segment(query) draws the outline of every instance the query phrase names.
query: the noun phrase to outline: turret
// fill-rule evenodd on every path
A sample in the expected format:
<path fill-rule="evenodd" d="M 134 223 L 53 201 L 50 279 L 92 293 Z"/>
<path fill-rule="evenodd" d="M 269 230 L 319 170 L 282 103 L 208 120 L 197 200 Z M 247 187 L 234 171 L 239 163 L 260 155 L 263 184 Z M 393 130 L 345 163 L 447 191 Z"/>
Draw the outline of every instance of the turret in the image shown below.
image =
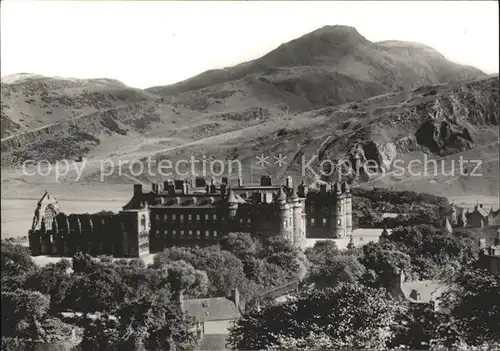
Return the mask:
<path fill-rule="evenodd" d="M 293 230 L 289 211 L 291 207 L 287 203 L 287 197 L 282 187 L 281 186 L 279 192 L 276 198 L 276 202 L 279 207 L 279 216 L 280 220 L 279 227 L 279 235 L 287 238 L 293 242 Z"/>
<path fill-rule="evenodd" d="M 350 201 L 350 193 L 346 194 L 342 192 L 342 186 L 340 182 L 336 182 L 333 186 L 334 191 L 333 191 L 331 204 L 330 207 L 330 218 L 329 220 L 330 224 L 329 228 L 332 236 L 336 238 L 343 238 L 350 233 L 347 228 L 347 215 L 348 198 Z M 352 221 L 353 220 L 349 219 L 350 223 L 350 231 L 352 231 Z M 352 209 L 348 210 L 352 212 Z"/>
<path fill-rule="evenodd" d="M 463 228 L 467 227 L 467 219 L 466 215 L 468 211 L 462 210 L 460 224 Z"/>
<path fill-rule="evenodd" d="M 142 195 L 143 191 L 142 184 L 134 184 L 134 196 L 138 195 Z"/>
<path fill-rule="evenodd" d="M 291 197 L 292 203 L 292 213 L 293 235 L 293 240 L 294 246 L 300 249 L 305 241 L 305 217 L 303 213 L 304 202 L 299 197 L 295 189 L 292 189 L 292 193 Z"/>
<path fill-rule="evenodd" d="M 227 197 L 228 213 L 229 219 L 234 220 L 236 217 L 238 206 L 238 201 L 232 189 L 230 188 L 229 187 Z"/>

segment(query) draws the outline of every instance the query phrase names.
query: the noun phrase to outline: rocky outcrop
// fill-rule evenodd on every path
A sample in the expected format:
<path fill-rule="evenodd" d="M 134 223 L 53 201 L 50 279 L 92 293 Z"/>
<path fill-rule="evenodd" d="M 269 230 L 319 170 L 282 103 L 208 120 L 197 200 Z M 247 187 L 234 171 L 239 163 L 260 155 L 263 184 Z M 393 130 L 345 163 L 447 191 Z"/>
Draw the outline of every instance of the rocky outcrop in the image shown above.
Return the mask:
<path fill-rule="evenodd" d="M 452 127 L 450 123 L 446 121 L 439 122 L 434 120 L 426 120 L 420 127 L 415 134 L 416 139 L 419 145 L 423 147 L 427 151 L 442 156 L 450 155 L 459 152 L 467 151 L 472 149 L 474 144 L 470 133 L 466 127 L 454 126 Z"/>
<path fill-rule="evenodd" d="M 78 157 L 100 143 L 100 138 L 106 135 L 118 134 L 126 135 L 130 129 L 136 130 L 147 127 L 151 122 L 159 120 L 159 116 L 151 110 L 149 104 L 135 104 L 101 111 L 77 118 L 66 120 L 5 138 L 1 140 L 1 158 L 2 166 L 21 163 L 26 160 L 47 160 L 51 162 L 63 159 Z"/>

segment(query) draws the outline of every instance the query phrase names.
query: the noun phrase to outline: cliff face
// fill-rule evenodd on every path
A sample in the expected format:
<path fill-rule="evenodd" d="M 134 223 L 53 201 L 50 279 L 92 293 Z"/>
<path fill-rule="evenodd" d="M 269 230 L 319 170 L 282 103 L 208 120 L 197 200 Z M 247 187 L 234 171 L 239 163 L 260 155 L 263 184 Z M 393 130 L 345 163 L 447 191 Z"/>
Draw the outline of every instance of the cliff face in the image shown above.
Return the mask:
<path fill-rule="evenodd" d="M 400 104 L 380 107 L 377 98 L 370 99 L 372 103 L 365 107 L 366 112 L 361 126 L 351 132 L 346 139 L 330 144 L 328 149 L 322 151 L 323 159 L 344 153 L 344 158 L 352 164 L 358 159 L 358 164 L 365 165 L 369 164 L 372 169 L 382 171 L 390 170 L 394 159 L 416 152 L 424 153 L 433 158 L 441 158 L 474 150 L 492 144 L 498 136 L 499 116 L 499 77 L 494 77 L 454 84 L 422 87 L 410 93 L 402 93 Z M 362 169 L 359 181 L 369 181 Z"/>

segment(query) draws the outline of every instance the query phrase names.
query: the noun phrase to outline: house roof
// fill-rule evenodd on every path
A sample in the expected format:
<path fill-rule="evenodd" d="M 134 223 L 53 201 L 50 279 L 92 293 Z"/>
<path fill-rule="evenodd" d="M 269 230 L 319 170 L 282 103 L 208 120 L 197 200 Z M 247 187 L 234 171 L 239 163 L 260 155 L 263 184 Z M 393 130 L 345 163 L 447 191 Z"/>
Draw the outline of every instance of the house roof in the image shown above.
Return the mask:
<path fill-rule="evenodd" d="M 442 292 L 446 288 L 445 284 L 438 280 L 424 280 L 420 281 L 412 281 L 406 282 L 402 284 L 402 291 L 405 296 L 409 301 L 417 303 L 428 303 L 436 299 Z M 415 291 L 421 296 L 418 300 L 415 297 Z"/>
<path fill-rule="evenodd" d="M 488 217 L 488 214 L 483 208 L 479 207 L 477 209 L 477 213 L 478 211 L 481 215 L 481 216 L 485 218 Z"/>
<path fill-rule="evenodd" d="M 184 311 L 189 315 L 193 317 L 198 321 L 230 320 L 233 320 L 238 318 L 242 315 L 234 302 L 224 297 L 218 297 L 216 298 L 198 299 L 184 300 L 183 303 Z"/>

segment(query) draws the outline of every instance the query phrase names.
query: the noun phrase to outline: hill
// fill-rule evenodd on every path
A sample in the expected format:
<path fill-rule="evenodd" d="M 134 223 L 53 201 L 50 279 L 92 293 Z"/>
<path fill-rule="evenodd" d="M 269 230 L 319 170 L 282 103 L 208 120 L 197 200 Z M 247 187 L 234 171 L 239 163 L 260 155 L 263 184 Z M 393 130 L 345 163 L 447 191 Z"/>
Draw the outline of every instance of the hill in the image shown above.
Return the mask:
<path fill-rule="evenodd" d="M 478 77 L 485 74 L 477 69 L 456 64 L 448 60 L 436 50 L 421 44 L 397 41 L 371 42 L 361 35 L 355 28 L 346 26 L 326 26 L 284 44 L 262 57 L 230 68 L 208 71 L 182 82 L 170 86 L 149 88 L 148 91 L 164 96 L 176 95 L 210 87 L 220 90 L 220 85 L 233 81 L 231 89 L 227 89 L 226 94 L 240 90 L 250 94 L 256 90 L 274 91 L 276 95 L 283 95 L 283 101 L 291 97 L 302 100 L 294 106 L 304 109 L 326 105 L 332 105 L 350 101 L 360 100 L 378 94 L 399 89 L 409 89 L 424 85 L 450 82 Z"/>
<path fill-rule="evenodd" d="M 311 167 L 317 169 L 323 160 L 352 160 L 358 157 L 364 166 L 371 160 L 377 164 L 371 177 L 365 168 L 351 179 L 363 186 L 378 186 L 434 192 L 447 196 L 458 196 L 475 191 L 488 195 L 498 192 L 498 76 L 486 76 L 479 70 L 453 63 L 431 48 L 421 44 L 395 41 L 370 42 L 351 27 L 327 26 L 283 45 L 261 58 L 221 70 L 212 70 L 177 84 L 140 90 L 111 79 L 79 80 L 26 75 L 2 79 L 2 183 L 14 188 L 18 183 L 25 191 L 28 183 L 48 185 L 48 178 L 21 175 L 18 166 L 26 159 L 55 161 L 85 155 L 88 159 L 80 183 L 94 186 L 100 181 L 99 168 L 102 159 L 121 160 L 144 159 L 151 155 L 155 160 L 168 159 L 173 161 L 194 156 L 242 161 L 244 181 L 256 180 L 260 174 L 271 174 L 276 181 L 290 173 L 298 180 L 302 178 L 302 157 L 316 157 Z M 388 174 L 395 159 L 407 161 L 425 156 L 450 161 L 461 156 L 481 158 L 488 169 L 482 178 L 463 176 L 412 176 L 408 172 L 400 177 Z M 258 169 L 255 157 L 264 153 L 271 156 L 282 154 L 287 157 L 287 166 Z M 132 182 L 126 175 L 106 177 L 106 183 L 122 184 Z M 330 179 L 306 171 L 305 177 L 311 182 Z M 74 175 L 70 172 L 58 186 L 74 184 Z M 143 175 L 140 180 L 147 182 L 164 178 L 160 176 Z"/>

